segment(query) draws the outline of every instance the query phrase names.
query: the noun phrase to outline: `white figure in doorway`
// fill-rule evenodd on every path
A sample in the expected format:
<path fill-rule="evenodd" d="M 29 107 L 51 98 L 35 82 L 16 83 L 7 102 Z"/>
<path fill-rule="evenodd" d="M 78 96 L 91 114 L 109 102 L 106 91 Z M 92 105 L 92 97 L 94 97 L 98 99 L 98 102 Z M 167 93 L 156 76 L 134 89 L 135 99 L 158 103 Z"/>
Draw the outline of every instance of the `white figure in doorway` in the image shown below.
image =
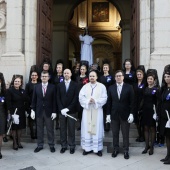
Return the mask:
<path fill-rule="evenodd" d="M 89 62 L 89 65 L 92 65 L 93 63 L 93 55 L 92 46 L 92 42 L 95 40 L 92 38 L 93 37 L 89 35 L 87 27 L 85 28 L 85 32 L 84 36 L 80 35 L 79 34 L 79 38 L 81 42 L 81 60 L 85 60 Z"/>

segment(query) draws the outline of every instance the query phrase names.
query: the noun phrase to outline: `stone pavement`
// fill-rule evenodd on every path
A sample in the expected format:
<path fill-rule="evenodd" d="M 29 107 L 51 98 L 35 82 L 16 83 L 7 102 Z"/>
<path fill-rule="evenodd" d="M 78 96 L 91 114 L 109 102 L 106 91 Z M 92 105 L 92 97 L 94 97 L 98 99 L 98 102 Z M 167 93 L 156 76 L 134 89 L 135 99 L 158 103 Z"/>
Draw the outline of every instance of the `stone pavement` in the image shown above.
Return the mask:
<path fill-rule="evenodd" d="M 119 170 L 160 170 L 158 169 L 165 170 L 170 170 L 170 165 L 165 165 L 159 160 L 165 157 L 166 151 L 166 147 L 155 147 L 154 155 L 150 156 L 147 154 L 145 155 L 141 154 L 143 147 L 130 147 L 130 160 L 125 160 L 122 152 L 116 158 L 112 158 L 110 153 L 107 153 L 106 147 L 104 147 L 103 154 L 102 158 L 93 153 L 85 156 L 82 155 L 82 150 L 80 146 L 76 146 L 76 150 L 75 154 L 71 155 L 68 149 L 64 154 L 60 154 L 60 145 L 55 145 L 56 151 L 55 153 L 51 153 L 47 144 L 44 145 L 44 149 L 38 153 L 34 153 L 34 150 L 37 144 L 33 143 L 22 143 L 24 148 L 25 149 L 20 149 L 16 151 L 12 149 L 12 142 L 10 141 L 7 143 L 3 143 L 2 152 L 3 157 L 0 161 L 0 170 L 18 170 L 22 169 L 27 170 L 73 170 Z"/>

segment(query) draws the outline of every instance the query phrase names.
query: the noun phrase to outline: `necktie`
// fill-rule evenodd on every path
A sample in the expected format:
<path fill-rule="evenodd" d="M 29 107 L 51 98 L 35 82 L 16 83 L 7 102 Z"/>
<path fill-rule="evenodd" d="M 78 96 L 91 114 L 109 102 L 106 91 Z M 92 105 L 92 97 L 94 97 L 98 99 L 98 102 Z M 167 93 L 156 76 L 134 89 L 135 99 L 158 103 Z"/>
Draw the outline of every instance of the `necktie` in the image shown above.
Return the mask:
<path fill-rule="evenodd" d="M 45 96 L 46 92 L 46 85 L 43 85 L 43 96 Z"/>
<path fill-rule="evenodd" d="M 66 93 L 68 90 L 69 86 L 69 82 L 66 81 L 65 83 L 66 89 Z"/>
<path fill-rule="evenodd" d="M 118 96 L 120 100 L 121 89 L 122 91 L 121 86 L 122 85 L 119 85 L 117 86 Z"/>

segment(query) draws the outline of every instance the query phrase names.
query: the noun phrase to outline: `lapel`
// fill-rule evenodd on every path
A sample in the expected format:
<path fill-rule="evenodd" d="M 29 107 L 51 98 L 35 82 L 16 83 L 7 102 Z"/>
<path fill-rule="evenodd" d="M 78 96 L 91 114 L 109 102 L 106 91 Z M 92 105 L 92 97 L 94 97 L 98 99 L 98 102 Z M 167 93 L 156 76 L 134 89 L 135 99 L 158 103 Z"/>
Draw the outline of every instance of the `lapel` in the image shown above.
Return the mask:
<path fill-rule="evenodd" d="M 39 87 L 38 90 L 42 98 L 43 98 L 43 94 L 42 87 L 42 82 L 40 85 L 40 89 Z"/>
<path fill-rule="evenodd" d="M 118 95 L 117 88 L 117 84 L 113 85 L 116 87 L 114 89 L 113 87 L 113 92 L 115 95 L 117 100 L 119 100 Z"/>
<path fill-rule="evenodd" d="M 125 84 L 123 82 L 122 90 L 120 96 L 120 100 L 121 100 L 123 95 L 125 91 Z"/>

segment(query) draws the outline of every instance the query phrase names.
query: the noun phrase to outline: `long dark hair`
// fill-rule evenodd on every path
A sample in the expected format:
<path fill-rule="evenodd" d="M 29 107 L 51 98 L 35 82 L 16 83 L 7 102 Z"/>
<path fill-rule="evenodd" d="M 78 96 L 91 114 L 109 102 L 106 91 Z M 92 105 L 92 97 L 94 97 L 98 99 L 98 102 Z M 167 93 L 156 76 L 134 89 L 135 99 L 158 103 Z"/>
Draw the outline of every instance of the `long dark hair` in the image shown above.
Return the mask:
<path fill-rule="evenodd" d="M 164 75 L 166 74 L 170 75 L 170 70 L 165 70 L 163 73 L 162 79 L 161 92 L 162 92 L 167 88 L 167 84 L 164 79 Z"/>
<path fill-rule="evenodd" d="M 3 74 L 3 73 L 0 72 L 0 74 L 1 86 L 0 95 L 4 96 L 6 92 L 6 88 L 5 81 Z"/>
<path fill-rule="evenodd" d="M 135 71 L 135 68 L 132 60 L 130 59 L 125 59 L 124 63 L 123 64 L 123 71 L 125 72 L 126 71 L 125 64 L 126 62 L 130 62 L 131 64 L 131 71 Z"/>

